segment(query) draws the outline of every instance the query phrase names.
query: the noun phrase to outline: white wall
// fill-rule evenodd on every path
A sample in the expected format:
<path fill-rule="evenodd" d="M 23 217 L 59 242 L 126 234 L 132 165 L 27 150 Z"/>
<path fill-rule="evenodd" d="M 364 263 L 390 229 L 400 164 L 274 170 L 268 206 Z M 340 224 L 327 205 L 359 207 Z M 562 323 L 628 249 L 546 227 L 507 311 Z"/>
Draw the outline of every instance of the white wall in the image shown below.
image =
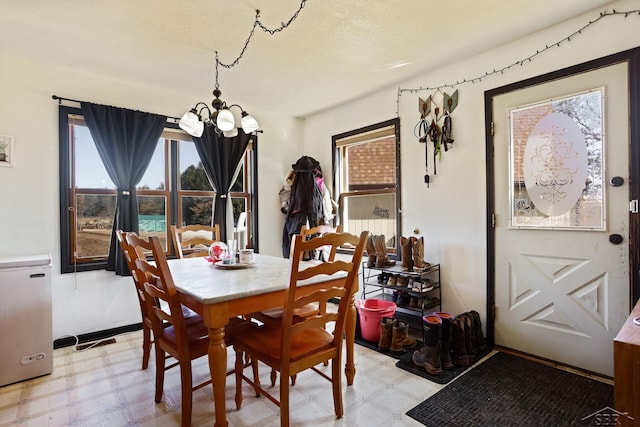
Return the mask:
<path fill-rule="evenodd" d="M 166 89 L 136 86 L 58 67 L 8 57 L 0 53 L 0 134 L 16 137 L 16 166 L 0 170 L 0 257 L 50 252 L 53 257 L 54 339 L 69 334 L 81 334 L 139 322 L 138 308 L 130 278 L 120 278 L 103 271 L 60 275 L 59 270 L 60 258 L 58 188 L 58 110 L 53 95 L 175 116 L 179 116 L 197 100 L 208 98 L 207 94 L 179 94 Z M 453 115 L 455 145 L 453 151 L 446 153 L 429 190 L 424 187 L 424 148 L 413 136 L 413 127 L 418 118 L 416 94 L 404 94 L 400 99 L 404 235 L 418 227 L 426 239 L 426 258 L 442 263 L 444 290 L 444 309 L 456 313 L 474 308 L 484 314 L 486 287 L 484 125 L 483 91 L 498 86 L 640 45 L 639 17 L 613 17 L 601 21 L 568 44 L 539 56 L 532 63 L 479 83 L 459 86 L 460 102 Z M 304 154 L 316 157 L 327 171 L 331 164 L 331 135 L 396 117 L 396 86 L 305 120 L 272 116 L 264 112 L 255 112 L 265 132 L 259 136 L 259 195 L 260 249 L 262 253 L 280 255 L 283 218 L 279 210 L 278 193 L 283 179 L 299 156 Z M 421 76 L 400 86 L 406 88 L 437 85 L 483 75 L 487 71 L 512 63 L 569 34 L 597 16 L 596 12 L 498 49 Z M 637 0 L 615 2 L 616 10 L 638 8 Z M 429 54 L 428 39 L 425 43 L 425 55 Z"/>
<path fill-rule="evenodd" d="M 414 135 L 414 127 L 419 119 L 418 96 L 424 98 L 436 91 L 405 92 L 400 96 L 399 113 L 401 124 L 402 211 L 403 235 L 410 236 L 416 227 L 425 238 L 425 259 L 441 264 L 443 288 L 443 309 L 455 314 L 474 309 L 486 319 L 486 220 L 484 91 L 634 47 L 640 46 L 640 17 L 636 15 L 625 18 L 621 16 L 608 17 L 598 22 L 567 43 L 543 53 L 527 64 L 475 83 L 459 85 L 459 104 L 452 114 L 454 149 L 444 154 L 437 166 L 437 175 L 433 176 L 433 158 L 429 158 L 430 189 L 425 186 L 424 145 L 419 143 Z M 404 89 L 439 86 L 484 76 L 488 72 L 510 65 L 566 37 L 597 17 L 601 9 L 529 37 L 418 77 L 398 86 Z M 331 164 L 330 140 L 332 135 L 397 117 L 397 87 L 390 88 L 306 119 L 304 137 L 306 152 L 325 164 Z M 638 1 L 622 1 L 611 5 L 618 11 L 638 9 Z M 429 54 L 429 40 L 425 40 L 425 55 Z M 627 141 L 619 141 L 623 150 Z M 454 89 L 448 88 L 444 92 L 451 94 Z"/>

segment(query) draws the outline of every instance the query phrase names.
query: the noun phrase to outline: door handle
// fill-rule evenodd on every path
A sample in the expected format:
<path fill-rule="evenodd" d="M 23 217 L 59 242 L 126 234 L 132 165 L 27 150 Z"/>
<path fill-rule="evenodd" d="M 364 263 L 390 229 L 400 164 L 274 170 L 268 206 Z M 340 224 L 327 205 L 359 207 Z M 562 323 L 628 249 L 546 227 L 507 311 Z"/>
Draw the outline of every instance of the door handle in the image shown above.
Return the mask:
<path fill-rule="evenodd" d="M 611 244 L 617 245 L 621 244 L 623 241 L 623 237 L 619 234 L 612 234 L 609 236 L 609 240 Z"/>

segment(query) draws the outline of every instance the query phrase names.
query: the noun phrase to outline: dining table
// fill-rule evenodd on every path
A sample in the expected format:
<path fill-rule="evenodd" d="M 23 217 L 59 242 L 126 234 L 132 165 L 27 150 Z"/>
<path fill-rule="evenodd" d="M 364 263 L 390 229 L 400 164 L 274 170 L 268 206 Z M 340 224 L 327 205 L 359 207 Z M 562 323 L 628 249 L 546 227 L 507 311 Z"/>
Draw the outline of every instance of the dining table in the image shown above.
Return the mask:
<path fill-rule="evenodd" d="M 199 314 L 207 327 L 209 339 L 208 358 L 210 372 L 213 383 L 216 427 L 227 426 L 226 413 L 226 395 L 227 350 L 224 340 L 224 329 L 230 318 L 240 316 L 249 316 L 253 313 L 284 306 L 285 290 L 289 287 L 291 260 L 282 257 L 254 254 L 254 262 L 250 264 L 232 265 L 211 262 L 204 257 L 175 259 L 168 260 L 169 267 L 182 304 Z M 355 376 L 354 345 L 357 315 L 353 295 L 349 302 L 345 328 L 346 357 L 345 370 L 348 385 L 352 385 Z M 346 279 L 346 273 L 333 276 L 320 276 L 297 285 L 308 287 L 311 292 L 332 282 L 338 283 Z M 356 282 L 354 296 L 359 286 Z M 309 263 L 314 261 L 304 261 L 300 264 Z"/>

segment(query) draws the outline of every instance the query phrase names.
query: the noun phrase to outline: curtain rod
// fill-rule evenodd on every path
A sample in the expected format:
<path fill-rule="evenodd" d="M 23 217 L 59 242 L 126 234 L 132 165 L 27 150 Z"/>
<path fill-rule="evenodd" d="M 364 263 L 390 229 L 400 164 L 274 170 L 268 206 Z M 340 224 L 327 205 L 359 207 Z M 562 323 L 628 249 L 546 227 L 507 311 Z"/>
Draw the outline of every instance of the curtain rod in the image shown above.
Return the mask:
<path fill-rule="evenodd" d="M 52 99 L 57 100 L 60 105 L 62 101 L 66 101 L 78 103 L 86 102 L 88 101 L 82 101 L 69 98 L 61 97 L 56 95 L 52 95 Z M 169 120 L 173 120 L 177 123 L 180 119 L 180 118 L 170 116 L 166 116 L 168 121 Z"/>

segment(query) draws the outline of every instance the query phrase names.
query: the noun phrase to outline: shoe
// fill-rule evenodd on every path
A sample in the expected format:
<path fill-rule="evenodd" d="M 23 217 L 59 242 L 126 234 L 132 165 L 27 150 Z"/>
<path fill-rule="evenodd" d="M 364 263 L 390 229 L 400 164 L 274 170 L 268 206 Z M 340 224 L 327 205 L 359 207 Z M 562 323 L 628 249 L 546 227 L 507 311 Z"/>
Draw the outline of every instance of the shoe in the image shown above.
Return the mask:
<path fill-rule="evenodd" d="M 374 267 L 376 262 L 376 255 L 375 246 L 373 240 L 376 236 L 370 234 L 366 241 L 365 245 L 365 249 L 367 256 L 367 267 L 370 268 Z"/>
<path fill-rule="evenodd" d="M 483 334 L 480 316 L 478 312 L 474 310 L 467 313 L 471 316 L 473 321 L 472 324 L 472 331 L 475 337 L 475 341 L 478 351 L 482 352 L 486 351 L 487 347 L 485 338 Z"/>
<path fill-rule="evenodd" d="M 452 321 L 453 317 L 450 313 L 442 312 L 435 312 L 433 314 L 439 317 L 442 322 L 441 331 L 441 335 L 440 358 L 443 369 L 447 370 L 455 368 L 451 357 L 452 335 Z"/>
<path fill-rule="evenodd" d="M 391 343 L 389 350 L 396 353 L 403 352 L 413 349 L 416 346 L 417 342 L 415 339 L 409 337 L 408 332 L 409 326 L 406 322 L 396 319 L 393 328 Z"/>
<path fill-rule="evenodd" d="M 412 243 L 410 239 L 411 238 L 401 237 L 401 265 L 402 271 L 413 271 L 412 247 Z"/>
<path fill-rule="evenodd" d="M 440 358 L 441 331 L 442 321 L 438 316 L 432 315 L 423 316 L 423 332 L 424 346 L 419 350 L 414 352 L 412 356 L 412 362 L 416 365 L 424 368 L 426 372 L 432 375 L 438 375 L 442 374 L 442 366 Z"/>
<path fill-rule="evenodd" d="M 460 366 L 465 367 L 470 365 L 469 357 L 467 353 L 465 333 L 466 333 L 466 328 L 464 319 L 460 316 L 456 316 L 452 321 L 452 349 L 451 353 L 452 361 L 455 366 Z"/>
<path fill-rule="evenodd" d="M 400 306 L 408 306 L 410 302 L 410 297 L 406 291 L 400 291 L 402 292 L 398 292 L 397 305 Z"/>
<path fill-rule="evenodd" d="M 412 248 L 413 266 L 414 271 L 423 271 L 427 269 L 431 265 L 424 260 L 424 238 L 422 237 L 419 238 L 411 237 Z"/>
<path fill-rule="evenodd" d="M 395 319 L 386 317 L 380 319 L 380 336 L 378 344 L 378 350 L 383 351 L 388 351 L 392 340 L 394 320 Z"/>
<path fill-rule="evenodd" d="M 406 277 L 401 275 L 397 277 L 396 284 L 399 287 L 408 287 L 408 285 L 409 279 Z"/>
<path fill-rule="evenodd" d="M 384 235 L 380 235 L 375 238 L 374 243 L 376 254 L 376 261 L 375 266 L 378 268 L 382 268 L 395 265 L 395 261 L 389 259 L 387 255 L 386 240 Z"/>

